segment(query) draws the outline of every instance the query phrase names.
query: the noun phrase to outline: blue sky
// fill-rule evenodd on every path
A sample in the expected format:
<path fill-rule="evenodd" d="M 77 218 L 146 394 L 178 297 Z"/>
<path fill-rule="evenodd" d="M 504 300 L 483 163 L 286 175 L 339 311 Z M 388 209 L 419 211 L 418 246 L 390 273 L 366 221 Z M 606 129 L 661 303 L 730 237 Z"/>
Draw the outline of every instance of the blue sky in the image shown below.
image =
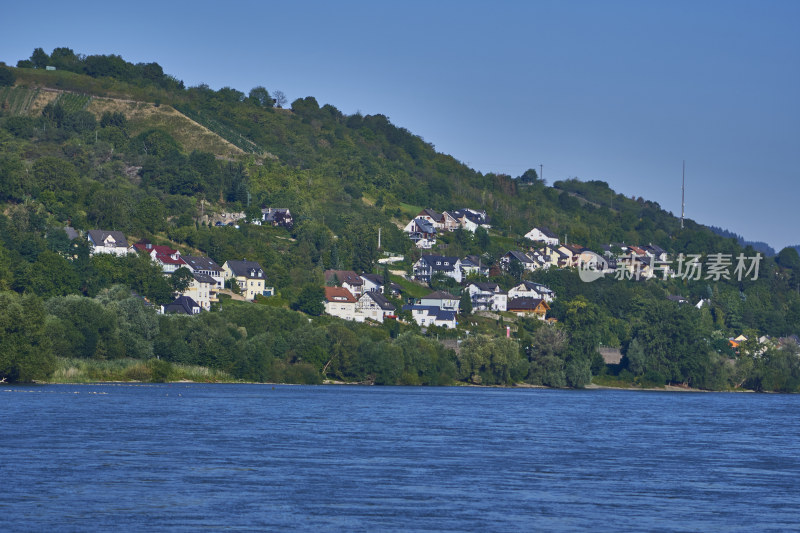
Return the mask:
<path fill-rule="evenodd" d="M 4 27 L 0 35 L 0 60 L 12 65 L 40 46 L 47 52 L 64 45 L 81 54 L 117 54 L 132 62 L 155 62 L 189 86 L 205 83 L 216 89 L 227 85 L 245 92 L 257 85 L 284 91 L 290 101 L 310 95 L 347 113 L 382 114 L 477 170 L 517 175 L 542 164 L 547 182 L 573 177 L 606 180 L 617 192 L 653 200 L 679 216 L 681 165 L 686 160 L 686 216 L 700 222 L 724 227 L 751 240 L 763 240 L 778 248 L 800 243 L 800 210 L 796 206 L 800 190 L 800 1 L 549 1 L 257 2 L 154 2 L 146 0 L 121 6 L 79 0 L 71 2 L 18 2 L 3 8 Z"/>

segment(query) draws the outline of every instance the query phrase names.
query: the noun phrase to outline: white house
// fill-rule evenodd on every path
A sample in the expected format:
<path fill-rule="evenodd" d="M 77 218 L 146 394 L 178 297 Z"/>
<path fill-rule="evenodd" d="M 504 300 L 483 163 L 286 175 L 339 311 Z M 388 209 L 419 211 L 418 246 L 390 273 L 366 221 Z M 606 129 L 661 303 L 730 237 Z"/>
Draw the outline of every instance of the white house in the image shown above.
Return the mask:
<path fill-rule="evenodd" d="M 542 226 L 543 227 L 535 227 L 527 233 L 525 235 L 526 238 L 532 241 L 543 242 L 549 245 L 558 247 L 559 243 L 559 239 L 552 231 L 547 228 Z"/>
<path fill-rule="evenodd" d="M 414 278 L 420 281 L 429 282 L 434 275 L 440 272 L 446 276 L 450 277 L 461 283 L 463 276 L 460 259 L 456 257 L 433 255 L 423 255 L 413 266 L 413 274 Z"/>
<path fill-rule="evenodd" d="M 445 291 L 437 291 L 427 295 L 420 300 L 420 305 L 425 306 L 431 306 L 436 307 L 442 310 L 458 311 L 460 302 L 459 298 Z"/>
<path fill-rule="evenodd" d="M 128 243 L 124 234 L 119 231 L 93 230 L 88 230 L 88 238 L 90 246 L 90 255 L 101 253 L 106 253 L 118 256 L 126 256 L 129 252 Z"/>
<path fill-rule="evenodd" d="M 214 261 L 208 257 L 196 256 L 181 256 L 182 265 L 189 269 L 193 273 L 206 275 L 212 278 L 216 283 L 216 290 L 224 288 L 224 270 Z"/>
<path fill-rule="evenodd" d="M 455 328 L 457 324 L 455 311 L 442 310 L 434 306 L 412 305 L 407 305 L 402 308 L 411 311 L 414 321 L 419 325 L 423 327 L 432 326 L 437 326 L 451 329 Z"/>
<path fill-rule="evenodd" d="M 366 291 L 357 301 L 355 305 L 355 312 L 357 317 L 361 316 L 361 321 L 365 319 L 370 319 L 382 323 L 386 317 L 395 316 L 395 306 L 388 301 L 379 291 Z"/>
<path fill-rule="evenodd" d="M 502 291 L 498 284 L 491 282 L 472 282 L 467 285 L 465 289 L 470 295 L 473 310 L 481 310 L 506 311 L 508 295 Z"/>
<path fill-rule="evenodd" d="M 501 267 L 505 270 L 508 271 L 512 263 L 518 263 L 522 265 L 523 271 L 533 271 L 538 268 L 542 268 L 543 264 L 532 257 L 520 251 L 510 251 L 500 258 Z"/>
<path fill-rule="evenodd" d="M 193 300 L 204 310 L 210 310 L 212 300 L 217 302 L 216 289 L 216 281 L 209 276 L 198 273 L 192 273 L 192 280 L 189 286 L 180 294 L 189 297 Z"/>
<path fill-rule="evenodd" d="M 364 291 L 364 279 L 358 275 L 354 271 L 344 270 L 325 270 L 324 275 L 326 285 L 333 285 L 340 286 L 349 290 L 351 294 L 358 298 Z"/>
<path fill-rule="evenodd" d="M 549 303 L 552 302 L 555 297 L 555 293 L 550 289 L 544 285 L 530 281 L 524 281 L 516 286 L 508 290 L 508 299 L 521 298 L 529 298 L 542 299 Z"/>
<path fill-rule="evenodd" d="M 325 287 L 325 312 L 330 315 L 338 317 L 347 320 L 362 322 L 364 317 L 358 318 L 356 312 L 356 298 L 352 295 L 348 289 L 341 287 Z"/>

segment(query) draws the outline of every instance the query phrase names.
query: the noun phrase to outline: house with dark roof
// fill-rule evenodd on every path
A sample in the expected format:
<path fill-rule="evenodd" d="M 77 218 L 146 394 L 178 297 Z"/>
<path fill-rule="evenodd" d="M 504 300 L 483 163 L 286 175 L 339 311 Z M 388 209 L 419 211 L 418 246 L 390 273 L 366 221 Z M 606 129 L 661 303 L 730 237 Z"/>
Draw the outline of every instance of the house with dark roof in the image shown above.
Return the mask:
<path fill-rule="evenodd" d="M 267 224 L 288 228 L 293 228 L 293 218 L 289 208 L 262 208 L 262 221 Z"/>
<path fill-rule="evenodd" d="M 461 269 L 463 273 L 463 277 L 466 278 L 471 275 L 485 276 L 489 276 L 489 267 L 481 257 L 477 255 L 468 255 L 461 259 Z"/>
<path fill-rule="evenodd" d="M 523 298 L 513 298 L 508 300 L 507 310 L 516 314 L 519 316 L 534 316 L 541 320 L 546 320 L 546 312 L 550 310 L 549 305 L 543 299 L 537 298 L 521 297 Z"/>
<path fill-rule="evenodd" d="M 386 299 L 380 292 L 374 291 L 367 291 L 359 297 L 355 305 L 355 313 L 357 317 L 360 316 L 362 320 L 368 319 L 383 323 L 384 319 L 388 317 L 395 317 L 396 307 Z"/>
<path fill-rule="evenodd" d="M 212 302 L 218 302 L 218 296 L 217 285 L 215 279 L 207 275 L 199 273 L 192 273 L 192 278 L 188 286 L 180 295 L 189 297 L 197 303 L 204 310 L 210 310 Z"/>
<path fill-rule="evenodd" d="M 559 240 L 556 234 L 546 227 L 542 226 L 538 227 L 535 227 L 525 234 L 525 238 L 537 242 L 543 242 L 549 245 L 557 247 L 559 244 Z"/>
<path fill-rule="evenodd" d="M 523 271 L 533 271 L 538 268 L 542 268 L 544 265 L 529 255 L 523 252 L 513 250 L 508 252 L 500 258 L 500 264 L 504 271 L 508 271 L 513 263 L 519 263 L 522 267 Z"/>
<path fill-rule="evenodd" d="M 508 296 L 500 287 L 497 283 L 491 282 L 471 282 L 464 288 L 469 294 L 473 310 L 507 311 L 507 300 Z"/>
<path fill-rule="evenodd" d="M 190 297 L 186 296 L 180 296 L 172 302 L 163 307 L 163 313 L 168 313 L 192 315 L 199 314 L 201 310 L 201 306 Z"/>
<path fill-rule="evenodd" d="M 423 255 L 413 266 L 413 276 L 416 280 L 429 283 L 431 279 L 435 274 L 439 273 L 452 278 L 460 283 L 463 278 L 460 259 L 458 257 L 454 257 L 435 255 Z"/>
<path fill-rule="evenodd" d="M 80 237 L 80 233 L 70 226 L 66 226 L 65 225 L 64 230 L 69 240 L 74 240 Z"/>
<path fill-rule="evenodd" d="M 258 262 L 243 260 L 239 261 L 233 260 L 229 260 L 222 266 L 225 279 L 235 279 L 245 299 L 252 301 L 258 295 L 270 296 L 274 295 L 274 288 L 266 286 L 264 270 Z"/>
<path fill-rule="evenodd" d="M 555 297 L 555 293 L 549 288 L 542 284 L 530 281 L 524 281 L 508 290 L 508 297 L 512 299 L 525 297 L 542 299 L 549 303 L 552 302 Z"/>
<path fill-rule="evenodd" d="M 324 277 L 326 285 L 331 286 L 340 286 L 349 290 L 354 297 L 359 297 L 364 291 L 364 280 L 357 274 L 353 271 L 345 270 L 326 270 L 324 273 Z"/>
<path fill-rule="evenodd" d="M 436 239 L 437 231 L 432 222 L 422 218 L 415 218 L 404 228 L 404 232 L 408 233 L 409 237 L 415 244 L 418 248 L 425 249 L 429 249 L 436 244 Z"/>
<path fill-rule="evenodd" d="M 458 311 L 460 302 L 459 298 L 445 291 L 435 291 L 421 298 L 420 305 L 425 306 L 433 306 L 443 310 Z"/>
<path fill-rule="evenodd" d="M 384 294 L 385 292 L 384 276 L 377 274 L 365 273 L 360 275 L 363 282 L 363 292 L 374 291 Z M 391 296 L 399 296 L 402 292 L 402 287 L 398 284 L 390 281 L 389 285 L 391 293 Z"/>
<path fill-rule="evenodd" d="M 89 230 L 87 236 L 90 247 L 90 255 L 94 255 L 100 253 L 106 253 L 118 256 L 126 256 L 129 252 L 127 239 L 123 233 L 119 231 L 95 230 Z"/>
<path fill-rule="evenodd" d="M 224 270 L 214 261 L 208 257 L 196 256 L 181 256 L 182 265 L 188 268 L 192 273 L 203 274 L 213 278 L 216 283 L 216 290 L 224 288 Z"/>
<path fill-rule="evenodd" d="M 411 311 L 413 320 L 422 327 L 432 326 L 436 326 L 453 329 L 457 326 L 456 315 L 456 311 L 443 310 L 435 306 L 413 305 L 404 305 L 403 310 Z"/>

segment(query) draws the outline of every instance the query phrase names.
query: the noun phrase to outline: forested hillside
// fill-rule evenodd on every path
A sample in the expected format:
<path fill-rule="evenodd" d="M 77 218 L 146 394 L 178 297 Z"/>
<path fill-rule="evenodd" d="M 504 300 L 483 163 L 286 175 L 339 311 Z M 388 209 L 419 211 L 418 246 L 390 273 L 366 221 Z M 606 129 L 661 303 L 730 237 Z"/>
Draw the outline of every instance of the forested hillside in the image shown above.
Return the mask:
<path fill-rule="evenodd" d="M 2 330 L 0 375 L 16 380 L 41 379 L 51 375 L 59 358 L 160 360 L 211 367 L 241 380 L 318 382 L 327 379 L 358 382 L 443 384 L 455 381 L 507 384 L 523 382 L 556 386 L 584 386 L 595 376 L 627 383 L 660 385 L 669 382 L 719 390 L 742 386 L 762 390 L 797 390 L 800 380 L 797 346 L 776 341 L 800 332 L 800 256 L 791 248 L 761 262 L 757 279 L 602 280 L 586 284 L 569 268 L 528 273 L 495 271 L 490 276 L 506 290 L 524 277 L 547 284 L 559 295 L 550 312 L 557 325 L 511 316 L 463 318 L 456 333 L 399 322 L 377 326 L 353 324 L 322 316 L 316 304 L 328 268 L 388 274 L 377 262 L 385 251 L 406 258 L 391 269 L 408 269 L 421 254 L 401 228 L 423 208 L 486 210 L 493 228 L 486 234 L 458 231 L 440 238 L 436 252 L 451 256 L 478 255 L 494 266 L 507 251 L 531 246 L 523 236 L 536 224 L 594 251 L 609 243 L 656 244 L 671 254 L 722 254 L 754 256 L 756 252 L 689 220 L 683 230 L 678 219 L 654 202 L 615 193 L 605 182 L 568 180 L 546 185 L 532 169 L 518 177 L 478 173 L 381 115 L 346 115 L 310 96 L 288 102 L 280 91 L 257 86 L 247 93 L 231 88 L 186 87 L 155 63 L 132 64 L 115 55 L 82 56 L 65 47 L 48 54 L 39 48 L 15 67 L 0 67 L 0 271 Z M 224 300 L 217 309 L 194 318 L 149 315 L 147 303 L 160 306 L 172 300 L 179 281 L 163 275 L 147 256 L 91 257 L 84 239 L 69 240 L 64 226 L 83 232 L 94 229 L 123 231 L 131 243 L 144 239 L 176 248 L 186 255 L 206 255 L 221 264 L 230 258 L 258 261 L 278 296 L 246 305 Z M 223 214 L 242 213 L 254 221 L 265 207 L 289 208 L 296 218 L 292 229 L 256 225 L 214 226 Z M 620 365 L 606 366 L 596 349 L 601 346 L 620 348 L 626 356 Z M 447 337 L 462 339 L 458 354 L 438 342 Z M 752 342 L 734 349 L 728 339 L 744 334 Z M 687 306 L 666 299 L 676 294 L 689 299 Z M 762 347 L 753 340 L 765 336 L 776 340 Z M 504 339 L 506 325 L 513 326 L 512 340 Z M 422 289 L 394 275 L 413 292 Z"/>

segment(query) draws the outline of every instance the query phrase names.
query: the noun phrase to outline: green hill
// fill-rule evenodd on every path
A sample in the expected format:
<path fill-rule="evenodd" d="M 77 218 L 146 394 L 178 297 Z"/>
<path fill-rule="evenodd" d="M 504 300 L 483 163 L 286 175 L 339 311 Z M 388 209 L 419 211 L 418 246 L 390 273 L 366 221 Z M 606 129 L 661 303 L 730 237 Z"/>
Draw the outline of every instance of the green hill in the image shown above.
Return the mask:
<path fill-rule="evenodd" d="M 68 224 L 82 231 L 98 228 L 121 230 L 134 242 L 142 238 L 176 247 L 184 254 L 206 254 L 221 264 L 231 258 L 257 260 L 280 295 L 272 304 L 290 303 L 301 309 L 310 289 L 322 286 L 324 269 L 376 270 L 381 251 L 403 255 L 406 270 L 420 254 L 400 228 L 424 206 L 438 210 L 465 208 L 484 209 L 492 220 L 488 237 L 461 232 L 442 236 L 434 252 L 455 256 L 478 254 L 491 266 L 510 249 L 526 249 L 532 244 L 522 237 L 534 226 L 543 226 L 597 252 L 607 243 L 656 244 L 672 255 L 755 254 L 689 219 L 682 230 L 678 219 L 654 202 L 617 194 L 605 182 L 568 180 L 546 186 L 531 169 L 519 177 L 477 172 L 381 115 L 348 115 L 309 96 L 281 108 L 264 87 L 246 93 L 230 88 L 186 87 L 154 63 L 132 65 L 117 56 L 78 56 L 68 49 L 57 49 L 45 59 L 58 70 L 44 70 L 40 53 L 5 71 L 14 84 L 0 88 L 0 288 L 58 303 L 74 294 L 107 307 L 109 289 L 120 283 L 160 305 L 172 298 L 168 281 L 145 262 L 90 259 L 83 248 L 67 241 L 61 228 Z M 677 382 L 709 388 L 748 384 L 754 388 L 792 390 L 800 383 L 800 370 L 792 358 L 784 372 L 772 375 L 761 359 L 738 359 L 726 339 L 745 333 L 750 337 L 800 334 L 800 258 L 795 250 L 783 250 L 777 257 L 762 260 L 759 280 L 720 279 L 581 282 L 573 270 L 526 273 L 524 277 L 549 284 L 558 296 L 550 312 L 570 341 L 564 344 L 534 321 L 506 315 L 496 320 L 472 320 L 477 331 L 499 338 L 511 322 L 522 359 L 505 369 L 492 367 L 491 359 L 509 347 L 471 343 L 468 348 L 490 361 L 476 370 L 456 357 L 451 368 L 440 361 L 445 355 L 434 349 L 437 370 L 383 367 L 382 355 L 364 355 L 378 370 L 330 359 L 339 335 L 352 341 L 352 351 L 373 354 L 364 342 L 378 343 L 392 354 L 401 335 L 420 334 L 415 326 L 362 330 L 324 318 L 310 330 L 289 311 L 268 318 L 284 324 L 277 332 L 244 325 L 246 312 L 233 323 L 224 322 L 223 312 L 202 320 L 230 345 L 216 347 L 230 358 L 218 361 L 195 346 L 179 353 L 167 350 L 166 336 L 186 334 L 164 317 L 158 334 L 144 339 L 139 357 L 161 350 L 176 362 L 210 366 L 238 377 L 287 379 L 310 369 L 337 368 L 322 377 L 388 382 L 436 383 L 482 375 L 482 383 L 525 381 L 538 384 L 582 386 L 589 376 L 612 371 L 638 382 Z M 263 207 L 289 207 L 296 218 L 292 230 L 247 224 L 238 229 L 212 226 L 218 215 L 242 211 L 254 219 Z M 260 372 L 253 374 L 255 352 L 242 351 L 255 330 L 269 337 L 270 354 Z M 633 357 L 611 371 L 603 365 L 596 346 L 620 347 L 627 354 L 633 341 Z M 672 294 L 709 302 L 700 310 L 665 299 Z M 507 290 L 524 274 L 495 272 L 494 280 Z M 123 348 L 103 345 L 88 356 L 125 355 Z M 239 372 L 234 371 L 238 353 L 251 353 Z M 382 251 L 376 248 L 380 228 Z M 179 346 L 193 345 L 185 337 Z"/>

